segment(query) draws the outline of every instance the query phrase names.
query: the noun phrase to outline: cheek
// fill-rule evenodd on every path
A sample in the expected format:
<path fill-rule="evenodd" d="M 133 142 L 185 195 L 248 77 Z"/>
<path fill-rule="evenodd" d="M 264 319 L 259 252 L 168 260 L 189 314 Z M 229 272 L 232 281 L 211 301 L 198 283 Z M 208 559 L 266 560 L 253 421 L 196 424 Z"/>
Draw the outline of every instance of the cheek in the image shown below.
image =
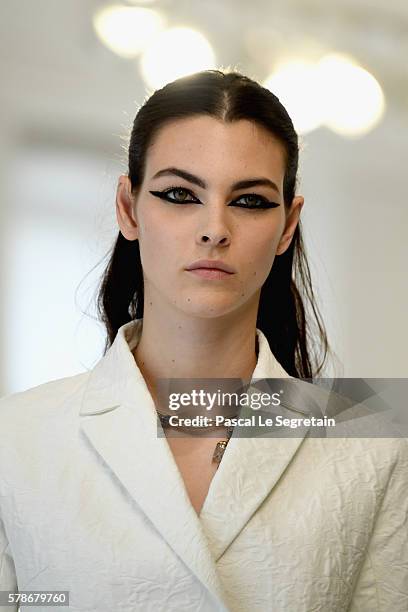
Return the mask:
<path fill-rule="evenodd" d="M 165 216 L 151 213 L 145 214 L 138 219 L 139 227 L 139 243 L 142 266 L 146 277 L 154 276 L 156 280 L 164 280 L 169 278 L 168 270 L 174 270 L 174 261 L 178 254 L 183 253 L 183 236 L 179 239 L 177 233 L 181 230 L 170 222 L 166 222 Z"/>
<path fill-rule="evenodd" d="M 140 241 L 140 254 L 143 271 L 146 278 L 158 278 L 167 276 L 166 271 L 166 266 L 168 262 L 168 253 L 165 247 L 164 241 L 160 243 L 160 237 L 153 232 L 151 233 L 146 233 Z"/>
<path fill-rule="evenodd" d="M 147 206 L 140 211 L 138 219 L 140 248 L 144 250 L 145 254 L 154 255 L 157 253 L 166 253 L 167 260 L 173 259 L 179 255 L 186 251 L 186 247 L 194 235 L 195 228 L 194 221 L 186 215 L 183 215 L 181 211 L 172 210 L 170 204 L 168 209 L 159 206 L 149 208 Z M 166 264 L 165 260 L 162 264 Z"/>
<path fill-rule="evenodd" d="M 263 283 L 269 273 L 274 261 L 275 255 L 280 238 L 280 233 L 277 228 L 273 228 L 266 233 L 264 227 L 263 230 L 259 230 L 251 235 L 250 240 L 250 244 L 247 243 L 248 253 L 252 253 L 248 260 L 249 276 L 252 277 L 256 284 L 259 282 Z"/>

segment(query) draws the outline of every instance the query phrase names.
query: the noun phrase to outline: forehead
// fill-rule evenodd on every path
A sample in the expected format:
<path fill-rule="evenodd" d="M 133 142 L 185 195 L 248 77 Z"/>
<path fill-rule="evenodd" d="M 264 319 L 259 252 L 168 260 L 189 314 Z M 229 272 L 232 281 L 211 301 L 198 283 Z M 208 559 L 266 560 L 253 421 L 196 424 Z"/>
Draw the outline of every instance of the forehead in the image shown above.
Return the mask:
<path fill-rule="evenodd" d="M 148 179 L 157 171 L 168 165 L 179 166 L 188 170 L 206 171 L 217 176 L 217 171 L 234 178 L 243 174 L 258 176 L 262 173 L 279 182 L 283 182 L 285 153 L 284 147 L 269 131 L 253 122 L 246 120 L 241 120 L 231 123 L 226 123 L 212 117 L 201 116 L 175 120 L 160 129 L 153 140 L 146 157 L 146 175 Z"/>

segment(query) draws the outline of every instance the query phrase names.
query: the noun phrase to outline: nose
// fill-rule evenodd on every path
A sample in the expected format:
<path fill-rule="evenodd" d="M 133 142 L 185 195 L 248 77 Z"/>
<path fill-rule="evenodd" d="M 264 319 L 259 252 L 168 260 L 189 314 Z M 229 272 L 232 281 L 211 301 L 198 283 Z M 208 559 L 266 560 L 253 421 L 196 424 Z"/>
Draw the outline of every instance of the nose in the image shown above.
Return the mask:
<path fill-rule="evenodd" d="M 202 245 L 205 244 L 213 246 L 226 246 L 230 244 L 231 238 L 231 234 L 229 229 L 226 224 L 224 217 L 225 210 L 218 212 L 212 212 L 204 221 L 200 222 L 200 226 L 197 232 L 196 240 L 198 244 Z"/>

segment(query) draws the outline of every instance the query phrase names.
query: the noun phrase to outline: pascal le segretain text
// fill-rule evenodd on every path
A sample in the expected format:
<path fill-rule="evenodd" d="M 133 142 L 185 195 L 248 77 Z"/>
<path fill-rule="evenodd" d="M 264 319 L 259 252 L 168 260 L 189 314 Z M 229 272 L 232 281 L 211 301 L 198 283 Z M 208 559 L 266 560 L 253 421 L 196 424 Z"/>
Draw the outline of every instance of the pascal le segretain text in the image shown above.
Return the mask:
<path fill-rule="evenodd" d="M 286 418 L 279 415 L 273 418 L 257 414 L 249 417 L 237 417 L 229 418 L 222 415 L 211 417 L 200 415 L 190 418 L 173 415 L 169 417 L 169 425 L 173 427 L 212 427 L 216 426 L 233 427 L 237 426 L 244 427 L 288 427 L 292 428 L 303 427 L 331 427 L 335 426 L 335 419 L 324 416 L 320 418 L 314 416 L 306 418 Z"/>

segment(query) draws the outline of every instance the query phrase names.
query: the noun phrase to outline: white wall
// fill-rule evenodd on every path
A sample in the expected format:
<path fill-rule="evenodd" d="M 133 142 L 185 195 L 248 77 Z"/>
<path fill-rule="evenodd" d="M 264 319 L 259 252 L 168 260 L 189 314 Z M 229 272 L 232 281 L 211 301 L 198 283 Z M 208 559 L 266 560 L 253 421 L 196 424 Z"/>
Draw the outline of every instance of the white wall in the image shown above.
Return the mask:
<path fill-rule="evenodd" d="M 2 306 L 1 339 L 3 357 L 2 370 L 3 394 L 25 389 L 50 380 L 78 373 L 90 368 L 102 354 L 104 338 L 102 326 L 81 313 L 88 309 L 92 316 L 96 315 L 91 298 L 103 269 L 103 262 L 84 280 L 85 275 L 100 261 L 110 247 L 116 232 L 116 223 L 114 215 L 114 184 L 120 169 L 118 164 L 92 154 L 66 148 L 42 144 L 37 147 L 31 143 L 29 147 L 21 144 L 14 149 L 13 159 L 9 160 L 5 189 L 2 225 Z"/>
<path fill-rule="evenodd" d="M 408 373 L 407 340 L 408 287 L 407 276 L 408 252 L 408 208 L 406 200 L 406 160 L 408 156 L 406 118 L 391 108 L 380 125 L 365 137 L 352 141 L 342 139 L 327 130 L 320 130 L 309 135 L 303 155 L 303 181 L 306 200 L 303 212 L 313 259 L 319 262 L 316 279 L 319 285 L 330 333 L 344 365 L 344 377 L 406 377 Z"/>

